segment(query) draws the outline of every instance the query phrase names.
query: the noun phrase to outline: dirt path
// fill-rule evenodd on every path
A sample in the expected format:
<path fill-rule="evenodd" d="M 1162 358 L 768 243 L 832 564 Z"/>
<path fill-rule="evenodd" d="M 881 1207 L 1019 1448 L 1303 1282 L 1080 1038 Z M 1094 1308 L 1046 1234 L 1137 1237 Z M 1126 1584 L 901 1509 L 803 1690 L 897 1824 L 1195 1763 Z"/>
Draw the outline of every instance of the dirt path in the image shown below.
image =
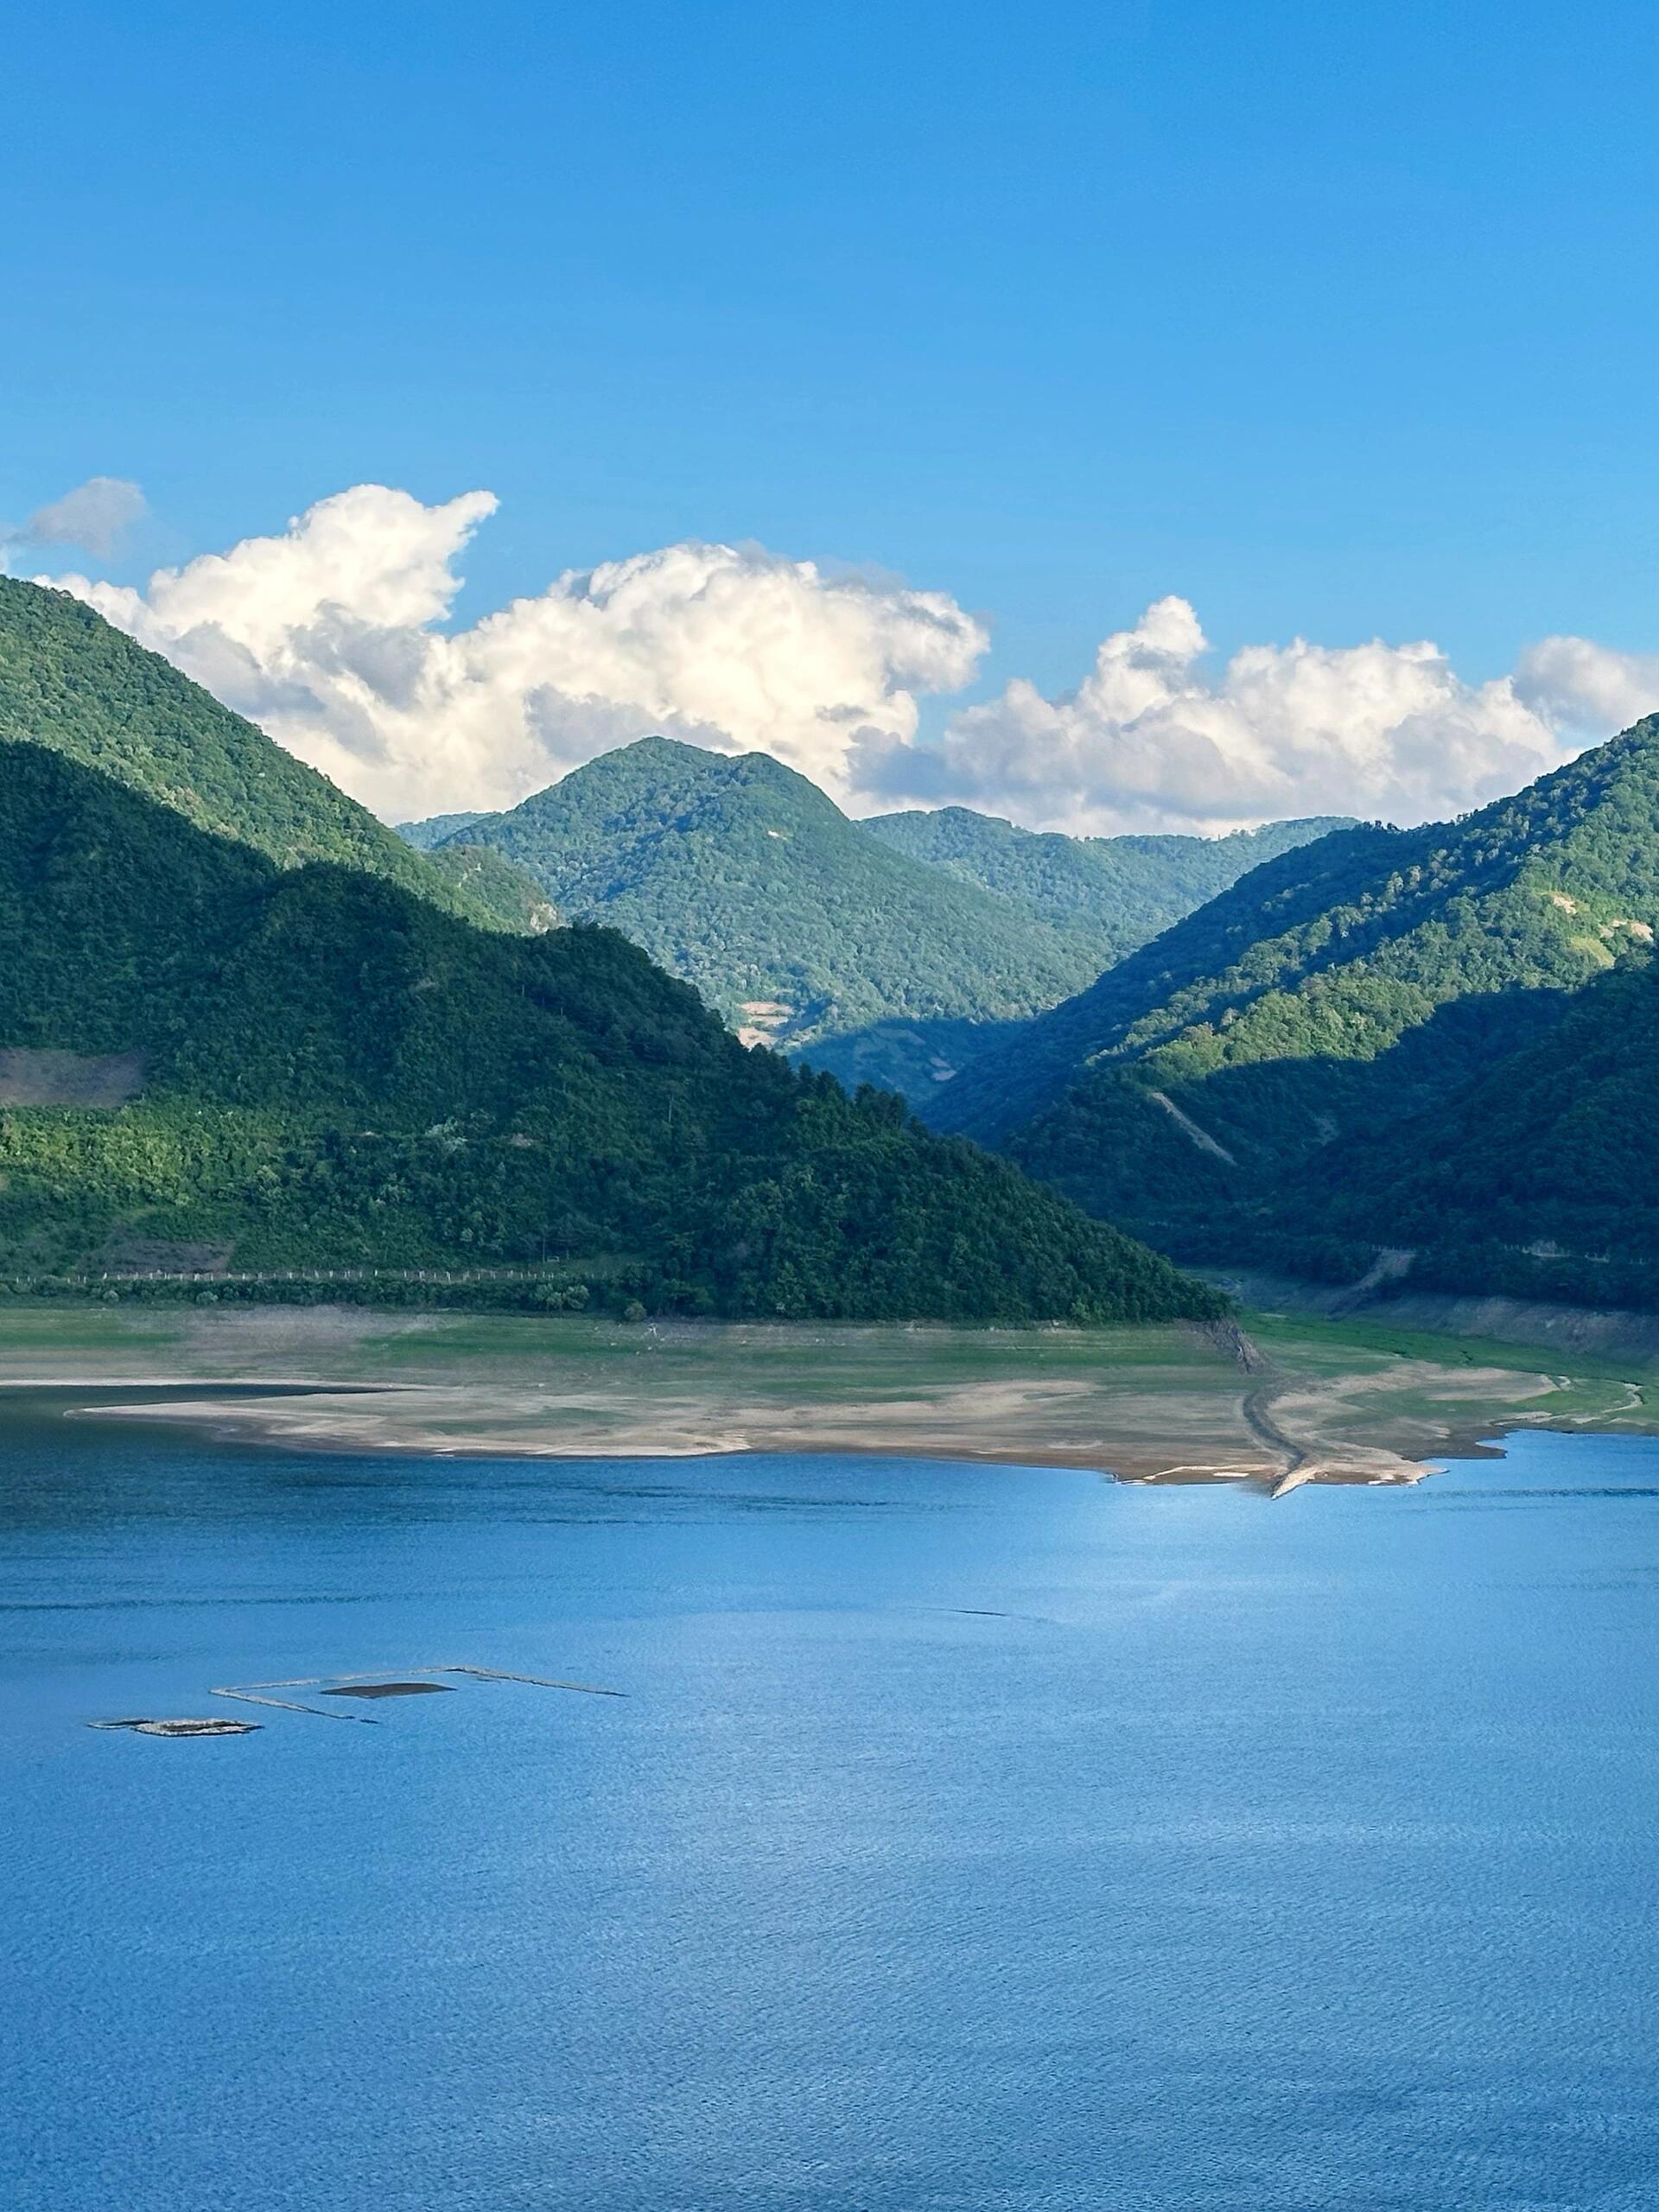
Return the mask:
<path fill-rule="evenodd" d="M 1620 1404 L 1594 1414 L 1573 1416 L 1573 1426 L 1580 1427 L 1616 1420 L 1621 1415 L 1645 1409 L 1646 1401 L 1643 1389 L 1633 1382 L 1623 1382 L 1620 1386 L 1626 1395 Z M 1561 1378 L 1564 1385 L 1569 1378 Z"/>
<path fill-rule="evenodd" d="M 1291 1438 L 1272 1416 L 1271 1406 L 1284 1387 L 1282 1378 L 1274 1376 L 1244 1394 L 1240 1406 L 1244 1421 L 1256 1440 L 1283 1459 L 1283 1469 L 1272 1493 L 1276 1498 L 1297 1485 L 1298 1479 L 1307 1479 L 1301 1472 L 1312 1458 L 1311 1451 Z"/>
<path fill-rule="evenodd" d="M 1236 1321 L 1224 1319 L 1203 1325 L 1201 1334 L 1225 1355 L 1231 1357 L 1247 1376 L 1256 1379 L 1239 1399 L 1241 1416 L 1253 1438 L 1283 1463 L 1273 1486 L 1273 1496 L 1279 1497 L 1309 1477 L 1301 1471 L 1312 1461 L 1312 1451 L 1289 1435 L 1274 1416 L 1273 1406 L 1287 1388 L 1287 1382 L 1255 1342 Z"/>
<path fill-rule="evenodd" d="M 1230 1166 L 1237 1167 L 1236 1159 L 1230 1151 L 1182 1109 L 1168 1095 L 1160 1090 L 1152 1090 L 1146 1094 L 1167 1113 L 1196 1147 Z"/>
<path fill-rule="evenodd" d="M 1342 1465 L 1341 1453 L 1334 1464 L 1324 1440 L 1300 1441 L 1282 1426 L 1275 1409 L 1280 1400 L 1296 1388 L 1296 1379 L 1283 1373 L 1236 1322 L 1224 1321 L 1211 1325 L 1206 1332 L 1220 1349 L 1230 1353 L 1253 1382 L 1238 1401 L 1242 1419 L 1254 1439 L 1281 1463 L 1269 1494 L 1276 1500 L 1306 1483 L 1332 1477 L 1333 1466 Z"/>

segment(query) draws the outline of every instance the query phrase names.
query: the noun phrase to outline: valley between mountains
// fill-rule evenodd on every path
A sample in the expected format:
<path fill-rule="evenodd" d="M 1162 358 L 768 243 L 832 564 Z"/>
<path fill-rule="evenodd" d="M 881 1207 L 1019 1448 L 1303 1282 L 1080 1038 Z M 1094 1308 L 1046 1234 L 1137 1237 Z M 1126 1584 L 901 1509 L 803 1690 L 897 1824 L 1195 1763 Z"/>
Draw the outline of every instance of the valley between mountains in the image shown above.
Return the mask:
<path fill-rule="evenodd" d="M 1659 716 L 1461 821 L 1408 829 L 1306 818 L 1211 838 L 1042 836 L 957 807 L 855 821 L 780 762 L 648 737 L 594 760 L 505 815 L 451 814 L 395 833 L 161 659 L 64 594 L 0 577 L 0 1275 L 24 1298 L 512 1306 L 542 1314 L 1097 1326 L 1218 1319 L 1252 1273 L 1341 1314 L 1471 1296 L 1605 1313 L 1659 1309 L 1659 1192 L 1647 1126 L 1659 1055 Z"/>

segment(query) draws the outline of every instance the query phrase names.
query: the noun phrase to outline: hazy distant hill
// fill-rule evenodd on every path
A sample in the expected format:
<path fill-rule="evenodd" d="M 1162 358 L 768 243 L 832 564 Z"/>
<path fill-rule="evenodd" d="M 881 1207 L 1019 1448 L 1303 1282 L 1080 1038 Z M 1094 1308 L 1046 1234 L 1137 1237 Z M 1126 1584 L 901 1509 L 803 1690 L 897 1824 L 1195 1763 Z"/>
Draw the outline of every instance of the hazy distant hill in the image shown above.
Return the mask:
<path fill-rule="evenodd" d="M 1042 918 L 1085 947 L 1097 970 L 1154 937 L 1262 862 L 1353 823 L 1349 817 L 1314 817 L 1281 822 L 1215 838 L 1178 835 L 1130 835 L 1092 838 L 1035 832 L 957 805 L 931 811 L 911 811 L 874 817 L 861 826 L 895 849 L 980 887 Z"/>
<path fill-rule="evenodd" d="M 429 852 L 447 840 L 458 837 L 473 824 L 486 817 L 476 812 L 454 812 L 395 824 L 397 834 L 418 850 Z"/>
<path fill-rule="evenodd" d="M 1022 1033 L 1018 1052 L 988 1053 L 933 1103 L 938 1122 L 1005 1141 L 1011 1155 L 1062 1189 L 1186 1254 L 1254 1252 L 1319 1266 L 1320 1244 L 1358 1233 L 1409 1239 L 1394 1203 L 1407 1141 L 1424 1159 L 1474 1157 L 1481 1141 L 1473 1089 L 1514 1054 L 1526 1071 L 1534 1125 L 1541 1130 L 1567 1095 L 1545 1079 L 1580 1048 L 1577 994 L 1621 963 L 1643 964 L 1659 916 L 1659 717 L 1456 824 L 1404 831 L 1356 829 L 1270 861 Z M 1583 1000 L 1584 1019 L 1619 1025 L 1623 988 Z M 1472 1219 L 1435 1229 L 1431 1211 L 1410 1233 L 1466 1240 Z M 1413 1185 L 1452 1203 L 1446 1178 Z M 1631 1199 L 1646 1205 L 1652 1192 L 1638 1177 Z"/>
<path fill-rule="evenodd" d="M 372 814 L 189 679 L 68 594 L 0 575 L 0 740 L 45 745 L 174 809 L 199 828 L 240 840 L 284 868 L 322 860 L 366 870 L 489 926 L 518 926 L 506 916 L 533 903 L 522 888 L 510 896 L 498 872 L 479 894 L 453 865 L 433 867 Z"/>
<path fill-rule="evenodd" d="M 1323 823 L 1286 824 L 1243 838 L 1083 841 L 1036 836 L 963 810 L 855 823 L 811 783 L 766 754 L 731 756 L 652 737 L 594 760 L 504 816 L 440 817 L 402 831 L 440 858 L 458 842 L 492 847 L 534 877 L 561 915 L 613 925 L 698 990 L 741 1034 L 799 1052 L 853 1084 L 868 1080 L 923 1095 L 1010 1024 L 1052 1004 L 1263 852 L 1320 832 Z"/>

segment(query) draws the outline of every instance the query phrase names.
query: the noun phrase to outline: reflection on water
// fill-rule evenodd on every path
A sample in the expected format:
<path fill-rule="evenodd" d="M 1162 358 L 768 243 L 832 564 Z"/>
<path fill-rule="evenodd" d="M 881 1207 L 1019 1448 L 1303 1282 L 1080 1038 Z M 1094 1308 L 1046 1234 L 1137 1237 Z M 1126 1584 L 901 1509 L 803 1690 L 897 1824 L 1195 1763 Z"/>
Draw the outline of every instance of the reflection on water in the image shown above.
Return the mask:
<path fill-rule="evenodd" d="M 1225 1486 L 1142 1491 L 1071 1473 L 836 1459 L 556 1464 L 264 1453 L 119 1426 L 64 1424 L 43 1399 L 0 1432 L 0 1820 L 6 1830 L 0 2194 L 30 2212 L 1449 2212 L 1449 2208 L 1645 2209 L 1659 2160 L 1658 2005 L 1650 1940 L 1659 1736 L 1659 1443 L 1534 1434 L 1410 1491 L 1303 1491 L 1276 1507 Z M 410 1680 L 468 1665 L 625 1689 L 599 1699 L 444 1675 L 464 1693 L 364 1704 L 372 1726 L 273 1709 L 250 1737 L 176 1742 L 87 1729 L 89 1719 L 202 1713 L 211 1687 L 299 1678 Z"/>

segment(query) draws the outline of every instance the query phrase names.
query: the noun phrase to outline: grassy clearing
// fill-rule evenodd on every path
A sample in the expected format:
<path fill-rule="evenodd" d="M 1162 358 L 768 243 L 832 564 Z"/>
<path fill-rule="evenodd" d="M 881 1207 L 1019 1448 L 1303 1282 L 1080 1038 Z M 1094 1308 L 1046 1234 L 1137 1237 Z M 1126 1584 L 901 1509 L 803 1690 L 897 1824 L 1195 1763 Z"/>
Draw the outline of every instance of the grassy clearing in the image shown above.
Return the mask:
<path fill-rule="evenodd" d="M 1239 1317 L 1245 1329 L 1270 1356 L 1314 1371 L 1350 1370 L 1373 1354 L 1381 1363 L 1391 1360 L 1430 1361 L 1446 1367 L 1491 1368 L 1537 1371 L 1561 1356 L 1544 1346 L 1398 1325 L 1371 1317 L 1337 1319 L 1274 1311 L 1247 1310 Z M 1659 1363 L 1638 1355 L 1622 1356 L 1575 1350 L 1568 1356 L 1576 1373 L 1620 1379 L 1659 1372 Z"/>
<path fill-rule="evenodd" d="M 48 1363 L 39 1370 L 45 1373 L 61 1355 L 92 1353 L 119 1355 L 146 1347 L 160 1350 L 182 1343 L 188 1329 L 186 1317 L 174 1310 L 120 1311 L 64 1301 L 35 1304 L 14 1298 L 0 1300 L 0 1378 L 22 1372 L 35 1357 Z"/>
<path fill-rule="evenodd" d="M 1235 1391 L 1238 1375 L 1233 1363 L 1192 1330 L 1170 1325 L 1081 1330 L 1002 1330 L 914 1325 L 649 1324 L 637 1327 L 585 1318 L 465 1317 L 432 1319 L 362 1338 L 349 1351 L 350 1373 L 358 1379 L 522 1378 L 561 1370 L 568 1377 L 604 1382 L 648 1372 L 653 1389 L 675 1388 L 694 1394 L 732 1389 L 807 1404 L 912 1395 L 918 1390 L 1037 1382 L 1100 1385 L 1109 1378 L 1140 1389 Z"/>

